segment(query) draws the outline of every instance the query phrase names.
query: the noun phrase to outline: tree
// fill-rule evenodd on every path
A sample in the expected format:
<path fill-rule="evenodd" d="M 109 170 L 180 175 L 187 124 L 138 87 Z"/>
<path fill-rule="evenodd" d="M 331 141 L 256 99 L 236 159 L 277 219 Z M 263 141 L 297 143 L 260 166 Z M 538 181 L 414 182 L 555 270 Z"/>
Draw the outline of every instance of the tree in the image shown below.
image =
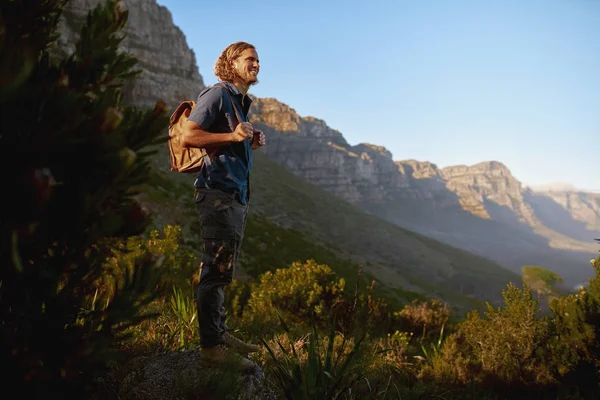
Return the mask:
<path fill-rule="evenodd" d="M 582 288 L 576 293 L 556 299 L 550 304 L 554 315 L 553 322 L 553 340 L 548 345 L 552 358 L 552 364 L 556 365 L 556 373 L 562 378 L 567 375 L 568 380 L 580 386 L 591 386 L 592 390 L 600 391 L 600 340 L 600 257 L 590 260 L 595 274 L 589 281 L 588 288 Z"/>
<path fill-rule="evenodd" d="M 101 305 L 94 301 L 95 283 L 105 275 L 104 262 L 111 254 L 111 240 L 141 233 L 147 225 L 149 216 L 135 199 L 135 187 L 149 179 L 152 146 L 164 141 L 161 135 L 167 125 L 166 106 L 160 101 L 151 110 L 139 110 L 122 104 L 122 85 L 137 74 L 135 57 L 118 51 L 128 14 L 113 0 L 109 0 L 89 13 L 74 54 L 62 60 L 51 60 L 49 49 L 56 37 L 56 28 L 65 0 L 6 0 L 0 4 L 0 110 L 1 115 L 0 160 L 5 205 L 2 209 L 0 291 L 0 321 L 2 325 L 1 353 L 6 391 L 17 389 L 22 397 L 79 398 L 88 389 L 94 372 L 103 366 L 126 328 L 148 317 L 137 312 L 154 297 L 157 274 L 156 260 L 150 255 L 115 280 L 117 285 L 107 290 L 108 300 Z"/>

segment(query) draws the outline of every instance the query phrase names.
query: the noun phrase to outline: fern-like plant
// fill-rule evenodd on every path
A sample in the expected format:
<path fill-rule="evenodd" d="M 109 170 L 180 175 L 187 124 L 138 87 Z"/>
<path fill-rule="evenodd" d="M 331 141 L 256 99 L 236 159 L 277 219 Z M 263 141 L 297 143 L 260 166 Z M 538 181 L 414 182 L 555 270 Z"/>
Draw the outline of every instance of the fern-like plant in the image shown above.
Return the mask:
<path fill-rule="evenodd" d="M 108 272 L 102 267 L 111 253 L 110 238 L 140 234 L 148 224 L 148 214 L 134 198 L 136 192 L 133 188 L 149 179 L 151 146 L 165 140 L 160 137 L 168 123 L 165 105 L 159 101 L 154 109 L 140 110 L 122 104 L 122 86 L 135 75 L 136 58 L 119 50 L 128 13 L 120 8 L 118 2 L 110 0 L 90 11 L 73 54 L 62 60 L 51 59 L 49 51 L 56 37 L 56 26 L 65 3 L 61 0 L 9 0 L 0 2 L 0 171 L 4 197 L 0 238 L 0 313 L 1 334 L 0 354 L 5 394 L 14 391 L 24 398 L 87 398 L 95 373 L 101 371 L 125 330 L 148 317 L 138 311 L 158 294 L 155 257 L 148 254 L 114 279 L 115 284 L 106 300 L 98 304 L 95 283 Z"/>
<path fill-rule="evenodd" d="M 278 358 L 273 350 L 264 339 L 260 339 L 275 363 L 274 375 L 281 393 L 289 400 L 301 400 L 318 399 L 329 400 L 342 399 L 363 376 L 352 368 L 359 361 L 357 354 L 364 339 L 364 335 L 353 344 L 351 349 L 346 355 L 343 348 L 347 345 L 346 336 L 343 337 L 342 349 L 337 352 L 333 351 L 336 336 L 335 323 L 334 319 L 330 330 L 325 351 L 321 348 L 318 330 L 314 315 L 312 319 L 312 333 L 308 340 L 307 359 L 303 362 L 293 342 L 287 350 L 277 338 L 277 343 L 282 355 Z M 287 334 L 291 333 L 284 320 L 280 316 L 280 321 Z"/>

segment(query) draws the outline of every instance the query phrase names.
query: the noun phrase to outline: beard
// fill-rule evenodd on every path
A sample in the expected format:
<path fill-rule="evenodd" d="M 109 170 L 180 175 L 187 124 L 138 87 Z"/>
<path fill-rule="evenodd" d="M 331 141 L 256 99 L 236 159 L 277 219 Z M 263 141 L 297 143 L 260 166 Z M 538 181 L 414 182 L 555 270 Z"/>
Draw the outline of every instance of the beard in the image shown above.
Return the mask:
<path fill-rule="evenodd" d="M 240 73 L 239 71 L 235 71 L 235 74 L 237 78 L 238 79 L 244 83 L 249 86 L 255 85 L 258 83 L 258 79 L 257 75 L 254 75 L 249 72 Z"/>

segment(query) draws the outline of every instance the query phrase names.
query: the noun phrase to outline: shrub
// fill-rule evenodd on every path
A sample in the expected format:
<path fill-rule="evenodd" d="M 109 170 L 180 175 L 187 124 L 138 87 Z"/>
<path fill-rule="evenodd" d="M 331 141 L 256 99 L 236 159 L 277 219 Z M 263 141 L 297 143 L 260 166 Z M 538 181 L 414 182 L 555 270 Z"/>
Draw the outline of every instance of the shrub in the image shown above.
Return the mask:
<path fill-rule="evenodd" d="M 578 293 L 558 298 L 549 303 L 553 313 L 552 328 L 552 336 L 547 345 L 547 352 L 548 364 L 554 366 L 554 372 L 559 379 L 578 385 L 588 385 L 592 382 L 600 382 L 600 317 L 600 256 L 596 260 L 590 260 L 596 275 L 589 280 L 588 288 L 580 288 Z"/>
<path fill-rule="evenodd" d="M 289 268 L 279 269 L 274 272 L 269 271 L 261 275 L 259 282 L 253 285 L 243 317 L 246 322 L 258 324 L 262 326 L 271 325 L 279 323 L 279 317 L 275 311 L 279 310 L 283 318 L 290 324 L 306 325 L 314 312 L 317 323 L 329 320 L 331 310 L 343 294 L 345 283 L 344 279 L 338 279 L 332 270 L 327 265 L 317 264 L 313 259 L 304 263 L 294 262 Z"/>
<path fill-rule="evenodd" d="M 112 276 L 118 276 L 148 254 L 160 258 L 162 270 L 160 288 L 172 288 L 168 291 L 163 291 L 157 288 L 159 295 L 153 303 L 146 306 L 144 310 L 156 312 L 159 318 L 145 321 L 129 329 L 130 338 L 122 344 L 122 348 L 137 353 L 171 351 L 183 348 L 196 347 L 198 337 L 198 328 L 193 278 L 196 267 L 196 259 L 192 252 L 181 246 L 181 230 L 180 226 L 165 225 L 161 231 L 154 229 L 143 235 L 131 237 L 126 240 L 117 240 L 111 241 L 115 250 L 112 257 L 108 258 L 105 264 L 105 269 L 116 272 Z M 114 280 L 104 275 L 97 283 L 103 285 L 104 293 L 114 285 Z"/>
<path fill-rule="evenodd" d="M 305 339 L 295 343 L 291 343 L 288 336 L 289 347 L 285 347 L 283 343 L 276 338 L 277 347 L 272 347 L 263 339 L 263 343 L 273 362 L 273 372 L 278 388 L 285 399 L 294 400 L 307 400 L 318 399 L 329 400 L 347 398 L 356 382 L 364 375 L 363 368 L 359 366 L 357 356 L 364 336 L 355 342 L 344 335 L 337 335 L 335 329 L 335 321 L 331 326 L 328 337 L 324 340 L 319 336 L 313 313 L 313 330 Z"/>
<path fill-rule="evenodd" d="M 425 339 L 439 333 L 442 328 L 447 322 L 450 316 L 451 311 L 447 304 L 435 299 L 430 299 L 426 301 L 422 301 L 415 299 L 411 304 L 407 305 L 400 311 L 394 313 L 394 316 L 400 319 L 404 324 L 404 329 L 408 331 L 418 333 L 421 340 Z"/>
<path fill-rule="evenodd" d="M 537 300 L 532 297 L 530 289 L 526 287 L 521 290 L 510 283 L 503 293 L 504 305 L 496 309 L 488 304 L 485 319 L 481 318 L 477 310 L 468 314 L 466 319 L 459 324 L 457 332 L 449 336 L 438 353 L 433 356 L 431 362 L 422 372 L 423 377 L 439 379 L 447 382 L 466 384 L 473 378 L 475 381 L 503 385 L 532 383 L 542 377 L 543 365 L 539 351 L 549 334 L 549 323 L 547 318 L 536 319 L 539 309 Z"/>
<path fill-rule="evenodd" d="M 503 383 L 521 382 L 528 383 L 537 380 L 538 369 L 540 365 L 537 351 L 541 343 L 545 342 L 549 332 L 547 318 L 540 319 L 536 318 L 539 308 L 539 302 L 532 297 L 531 290 L 526 286 L 521 290 L 510 283 L 503 293 L 505 306 L 495 309 L 489 304 L 486 314 L 487 319 L 481 319 L 477 312 L 472 312 L 462 324 L 460 329 L 467 345 L 473 351 L 473 355 L 478 366 L 483 375 L 493 375 Z"/>
<path fill-rule="evenodd" d="M 456 332 L 448 336 L 445 341 L 439 352 L 434 354 L 423 367 L 419 373 L 421 379 L 431 380 L 448 384 L 461 385 L 469 381 L 473 377 L 475 361 L 465 349 L 464 341 Z"/>

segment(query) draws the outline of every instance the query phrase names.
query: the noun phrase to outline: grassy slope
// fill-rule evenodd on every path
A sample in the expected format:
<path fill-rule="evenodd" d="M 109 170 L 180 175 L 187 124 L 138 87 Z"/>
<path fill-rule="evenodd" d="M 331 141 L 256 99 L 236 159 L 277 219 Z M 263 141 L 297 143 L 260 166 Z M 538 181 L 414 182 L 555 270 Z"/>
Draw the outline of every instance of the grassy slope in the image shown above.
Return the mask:
<path fill-rule="evenodd" d="M 369 214 L 294 175 L 259 152 L 255 152 L 255 160 L 251 184 L 252 200 L 242 260 L 243 274 L 254 276 L 265 271 L 288 266 L 293 261 L 313 258 L 318 262 L 327 264 L 351 283 L 355 280 L 357 265 L 362 265 L 367 276 L 378 281 L 380 293 L 403 302 L 417 296 L 431 297 L 438 296 L 448 300 L 458 309 L 468 309 L 479 304 L 474 298 L 494 301 L 500 299 L 500 292 L 509 281 L 520 282 L 519 276 L 488 260 L 403 229 Z M 180 224 L 184 230 L 185 245 L 199 251 L 199 225 L 192 199 L 193 177 L 163 170 L 156 171 L 155 185 L 143 187 L 141 197 L 153 212 L 156 227 L 166 224 Z M 164 169 L 168 156 L 162 151 L 157 157 Z"/>
<path fill-rule="evenodd" d="M 268 216 L 268 219 L 280 225 L 292 227 L 306 233 L 320 241 L 334 244 L 337 248 L 376 270 L 381 267 L 398 273 L 396 278 L 398 283 L 415 281 L 420 287 L 423 283 L 444 282 L 458 289 L 462 284 L 464 293 L 469 292 L 469 284 L 473 285 L 473 291 L 482 294 L 501 288 L 509 281 L 521 281 L 519 276 L 491 261 L 404 229 L 371 215 L 294 175 L 260 153 L 256 153 L 252 184 L 254 210 Z M 392 285 L 396 282 L 385 280 Z"/>

